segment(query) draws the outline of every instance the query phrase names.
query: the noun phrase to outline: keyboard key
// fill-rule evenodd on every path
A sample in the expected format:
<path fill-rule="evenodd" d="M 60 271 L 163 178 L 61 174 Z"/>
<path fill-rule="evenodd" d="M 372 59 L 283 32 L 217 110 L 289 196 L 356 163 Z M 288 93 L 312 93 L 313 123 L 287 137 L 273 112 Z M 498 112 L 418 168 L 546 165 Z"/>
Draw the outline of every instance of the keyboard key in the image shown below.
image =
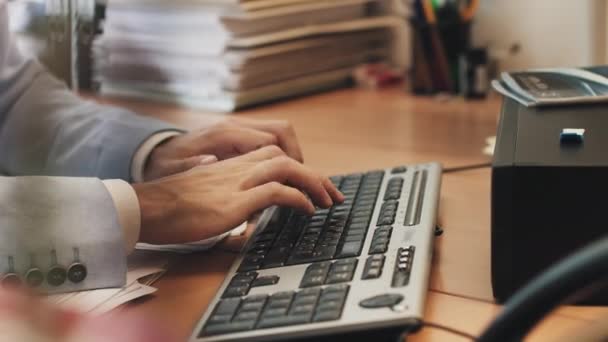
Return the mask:
<path fill-rule="evenodd" d="M 246 331 L 253 329 L 255 325 L 255 321 L 246 321 L 242 322 L 235 322 L 220 324 L 213 324 L 205 326 L 205 331 L 208 335 L 223 334 L 233 333 L 237 332 Z"/>
<path fill-rule="evenodd" d="M 385 201 L 390 200 L 396 200 L 400 198 L 401 196 L 401 191 L 389 191 L 385 193 L 384 199 Z"/>
<path fill-rule="evenodd" d="M 346 296 L 346 292 L 330 292 L 323 295 L 323 300 L 326 301 L 335 301 L 342 302 L 344 301 Z"/>
<path fill-rule="evenodd" d="M 228 287 L 224 293 L 224 298 L 237 297 L 246 296 L 249 290 L 249 286 L 238 286 L 236 287 Z"/>
<path fill-rule="evenodd" d="M 250 302 L 248 303 L 243 303 L 243 304 L 239 311 L 245 312 L 246 311 L 261 311 L 264 306 L 264 302 Z"/>
<path fill-rule="evenodd" d="M 376 254 L 385 253 L 387 249 L 387 246 L 382 244 L 375 244 L 377 245 L 373 245 L 370 247 L 369 254 Z"/>
<path fill-rule="evenodd" d="M 352 272 L 346 272 L 342 273 L 338 273 L 330 274 L 327 279 L 326 283 L 329 284 L 339 283 L 348 282 L 352 280 L 352 276 L 353 276 Z"/>
<path fill-rule="evenodd" d="M 231 321 L 233 316 L 231 315 L 226 315 L 214 314 L 208 319 L 208 323 L 211 324 L 227 323 Z"/>
<path fill-rule="evenodd" d="M 394 216 L 382 216 L 378 218 L 377 225 L 391 225 L 393 224 L 395 220 Z"/>
<path fill-rule="evenodd" d="M 257 328 L 261 329 L 293 325 L 302 324 L 308 323 L 310 321 L 310 317 L 307 315 L 286 315 L 288 316 L 277 317 L 261 318 L 258 323 Z"/>
<path fill-rule="evenodd" d="M 362 245 L 362 241 L 354 241 L 352 242 L 347 242 L 343 245 L 342 246 L 336 255 L 337 258 L 351 257 L 358 256 L 360 253 Z"/>
<path fill-rule="evenodd" d="M 258 319 L 259 313 L 260 312 L 248 311 L 246 312 L 242 312 L 236 315 L 232 321 L 235 322 L 252 321 L 253 319 L 254 323 Z"/>
<path fill-rule="evenodd" d="M 305 276 L 302 281 L 300 285 L 300 287 L 304 288 L 305 287 L 311 287 L 323 285 L 325 282 L 325 276 L 317 276 L 307 277 Z"/>
<path fill-rule="evenodd" d="M 398 174 L 405 173 L 407 171 L 407 167 L 403 166 L 400 166 L 393 168 L 391 171 L 392 174 Z"/>
<path fill-rule="evenodd" d="M 287 299 L 274 299 L 268 302 L 267 308 L 271 309 L 278 308 L 283 308 L 287 309 L 291 303 L 291 298 Z"/>
<path fill-rule="evenodd" d="M 257 303 L 261 302 L 263 303 L 267 300 L 268 296 L 264 294 L 260 294 L 262 295 L 252 295 L 243 300 L 243 304 L 252 303 Z"/>
<path fill-rule="evenodd" d="M 257 278 L 255 281 L 254 280 L 251 286 L 254 287 L 266 286 L 273 285 L 278 283 L 280 279 L 279 276 L 265 276 Z"/>
<path fill-rule="evenodd" d="M 345 272 L 354 272 L 355 266 L 346 264 L 344 265 L 339 265 L 337 264 L 332 266 L 332 272 L 340 273 Z"/>
<path fill-rule="evenodd" d="M 299 304 L 297 305 L 293 305 L 289 312 L 290 315 L 312 315 L 316 306 L 313 304 Z"/>
<path fill-rule="evenodd" d="M 341 317 L 341 311 L 336 310 L 334 311 L 325 311 L 317 313 L 313 318 L 314 323 L 315 322 L 319 322 L 337 320 Z"/>
<path fill-rule="evenodd" d="M 276 307 L 274 308 L 267 308 L 262 314 L 262 318 L 283 316 L 287 314 L 288 307 Z"/>
<path fill-rule="evenodd" d="M 215 310 L 215 314 L 224 315 L 228 315 L 232 316 L 235 313 L 241 302 L 241 298 L 237 298 L 233 299 L 224 299 L 219 301 L 217 305 Z"/>
<path fill-rule="evenodd" d="M 362 276 L 362 279 L 375 279 L 380 277 L 381 273 L 381 268 L 377 267 L 371 267 L 367 269 Z"/>
<path fill-rule="evenodd" d="M 375 279 L 381 276 L 385 258 L 384 255 L 374 255 L 367 258 L 362 276 L 362 279 Z"/>

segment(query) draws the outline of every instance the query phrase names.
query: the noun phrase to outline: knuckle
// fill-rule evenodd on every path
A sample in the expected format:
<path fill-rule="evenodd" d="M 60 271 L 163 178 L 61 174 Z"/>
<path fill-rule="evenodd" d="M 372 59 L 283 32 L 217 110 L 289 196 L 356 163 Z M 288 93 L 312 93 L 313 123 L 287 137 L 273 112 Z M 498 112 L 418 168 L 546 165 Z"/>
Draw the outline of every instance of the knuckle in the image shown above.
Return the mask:
<path fill-rule="evenodd" d="M 275 145 L 270 145 L 263 148 L 272 155 L 275 156 L 283 156 L 284 154 L 283 150 L 277 146 Z"/>
<path fill-rule="evenodd" d="M 274 162 L 276 166 L 280 169 L 285 170 L 290 170 L 292 169 L 294 165 L 294 160 L 284 155 L 283 155 L 276 158 L 275 158 Z"/>
<path fill-rule="evenodd" d="M 291 123 L 289 121 L 283 120 L 281 120 L 276 123 L 278 129 L 282 131 L 286 131 L 288 132 L 293 131 L 293 127 Z"/>

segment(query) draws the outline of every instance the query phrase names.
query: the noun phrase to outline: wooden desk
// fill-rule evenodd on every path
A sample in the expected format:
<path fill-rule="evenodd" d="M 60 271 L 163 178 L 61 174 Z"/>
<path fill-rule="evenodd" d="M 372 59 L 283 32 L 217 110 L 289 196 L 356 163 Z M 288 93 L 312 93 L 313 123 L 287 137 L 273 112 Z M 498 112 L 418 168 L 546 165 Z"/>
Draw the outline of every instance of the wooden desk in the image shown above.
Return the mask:
<path fill-rule="evenodd" d="M 495 133 L 500 104 L 499 99 L 469 103 L 459 100 L 440 102 L 430 98 L 414 98 L 395 88 L 378 92 L 359 90 L 342 90 L 245 111 L 237 115 L 252 118 L 279 118 L 291 121 L 301 142 L 307 164 L 327 174 L 335 174 L 428 161 L 439 161 L 449 167 L 489 162 L 490 158 L 481 154 L 487 137 Z M 446 232 L 437 242 L 425 320 L 478 335 L 501 309 L 493 303 L 490 280 L 490 170 L 484 169 L 444 175 L 439 215 L 439 222 Z M 197 255 L 176 258 L 167 275 L 156 284 L 159 290 L 155 296 L 136 305 L 133 309 L 153 313 L 175 328 L 181 337 L 186 338 L 216 292 L 234 258 L 232 253 L 214 251 Z M 554 314 L 533 333 L 530 339 L 542 341 L 563 338 L 563 334 L 576 334 L 608 313 L 607 308 L 563 308 Z M 104 100 L 139 112 L 184 126 L 193 127 L 201 120 L 203 113 L 175 108 L 170 106 L 121 100 Z M 412 338 L 413 341 L 458 341 L 463 339 L 437 329 L 425 328 Z"/>

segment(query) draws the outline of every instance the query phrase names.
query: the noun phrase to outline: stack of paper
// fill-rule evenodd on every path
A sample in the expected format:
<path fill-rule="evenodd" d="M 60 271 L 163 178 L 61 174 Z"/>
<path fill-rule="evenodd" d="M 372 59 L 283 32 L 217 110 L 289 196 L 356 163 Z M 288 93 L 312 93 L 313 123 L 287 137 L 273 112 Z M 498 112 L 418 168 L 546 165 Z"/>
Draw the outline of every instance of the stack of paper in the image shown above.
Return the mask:
<path fill-rule="evenodd" d="M 107 312 L 135 299 L 154 293 L 156 288 L 149 286 L 163 275 L 167 268 L 168 262 L 167 256 L 159 253 L 136 251 L 128 258 L 128 263 L 127 284 L 122 288 L 114 288 L 85 291 L 62 294 L 51 295 L 47 297 L 48 301 L 65 308 L 85 313 L 102 314 Z"/>
<path fill-rule="evenodd" d="M 94 43 L 95 77 L 103 94 L 130 96 L 173 102 L 193 107 L 224 111 L 231 111 L 241 107 L 345 84 L 349 79 L 352 71 L 358 64 L 385 59 L 390 53 L 390 28 L 400 24 L 400 19 L 392 16 L 369 16 L 369 6 L 381 0 L 283 0 L 215 1 L 209 0 L 166 2 L 155 0 L 109 0 L 103 32 Z"/>

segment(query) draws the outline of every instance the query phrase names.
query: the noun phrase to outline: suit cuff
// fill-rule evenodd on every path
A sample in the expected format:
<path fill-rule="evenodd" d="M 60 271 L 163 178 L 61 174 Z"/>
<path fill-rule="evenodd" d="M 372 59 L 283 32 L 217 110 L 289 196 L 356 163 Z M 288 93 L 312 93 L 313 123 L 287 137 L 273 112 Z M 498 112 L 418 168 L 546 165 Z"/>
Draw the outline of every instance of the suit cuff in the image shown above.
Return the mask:
<path fill-rule="evenodd" d="M 134 250 L 136 244 L 139 239 L 141 221 L 139 201 L 133 188 L 126 182 L 122 180 L 104 180 L 103 183 L 110 194 L 114 203 L 118 215 L 118 219 L 123 231 L 125 250 L 128 255 Z"/>
<path fill-rule="evenodd" d="M 135 154 L 131 166 L 131 176 L 134 182 L 138 183 L 144 181 L 144 169 L 149 156 L 152 151 L 160 144 L 170 138 L 179 135 L 183 133 L 183 132 L 175 130 L 177 131 L 164 131 L 153 135 L 146 140 L 144 142 L 138 149 Z"/>

